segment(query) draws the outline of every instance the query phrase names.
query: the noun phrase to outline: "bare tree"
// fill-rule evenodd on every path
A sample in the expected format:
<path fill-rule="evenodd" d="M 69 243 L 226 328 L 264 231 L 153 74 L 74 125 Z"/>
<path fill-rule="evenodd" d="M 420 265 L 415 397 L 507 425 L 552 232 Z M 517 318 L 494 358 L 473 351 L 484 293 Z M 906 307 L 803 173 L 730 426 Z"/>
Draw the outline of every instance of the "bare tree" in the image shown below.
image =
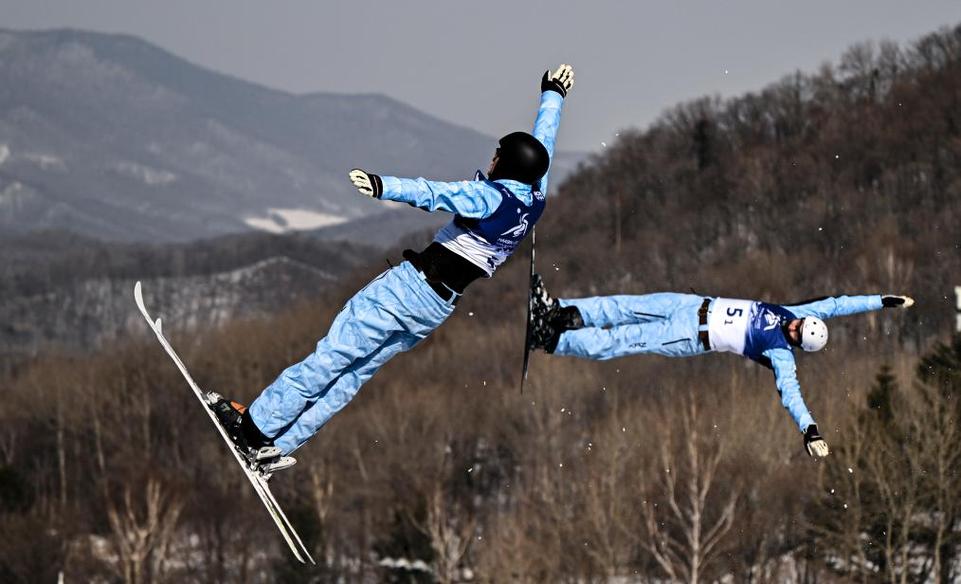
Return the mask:
<path fill-rule="evenodd" d="M 434 552 L 434 574 L 436 579 L 443 584 L 459 581 L 459 568 L 471 544 L 476 532 L 476 517 L 462 505 L 450 500 L 446 497 L 442 483 L 435 483 L 432 490 L 426 495 L 426 518 L 423 522 L 413 521 L 415 526 L 430 538 L 432 548 Z"/>
<path fill-rule="evenodd" d="M 309 495 L 318 524 L 321 541 L 314 543 L 323 545 L 321 561 L 329 561 L 330 552 L 327 532 L 329 515 L 333 503 L 334 485 L 331 476 L 331 467 L 325 462 L 312 464 L 309 468 L 310 481 L 309 486 Z"/>
<path fill-rule="evenodd" d="M 957 557 L 957 546 L 961 537 L 957 532 L 957 524 L 961 515 L 961 503 L 958 496 L 961 491 L 961 476 L 957 473 L 961 465 L 961 431 L 958 424 L 957 406 L 946 399 L 934 388 L 926 384 L 919 384 L 918 394 L 922 411 L 918 419 L 917 433 L 921 459 L 927 471 L 923 476 L 927 485 L 925 496 L 932 512 L 930 516 L 933 523 L 929 528 L 933 533 L 930 539 L 931 579 L 938 583 L 951 581 L 952 559 Z"/>
<path fill-rule="evenodd" d="M 183 506 L 182 500 L 166 490 L 158 479 L 147 479 L 142 502 L 134 502 L 131 487 L 125 486 L 121 504 L 108 500 L 107 513 L 120 563 L 120 569 L 125 581 L 131 584 L 143 584 L 152 581 L 154 576 L 162 574 L 169 546 Z"/>
<path fill-rule="evenodd" d="M 677 452 L 673 447 L 673 435 L 662 444 L 655 486 L 661 491 L 644 503 L 642 509 L 647 535 L 643 545 L 672 581 L 699 582 L 704 575 L 706 567 L 717 552 L 720 542 L 733 524 L 739 489 L 733 485 L 727 484 L 727 492 L 711 505 L 707 499 L 712 493 L 723 452 L 722 441 L 701 434 L 698 406 L 694 398 L 689 396 L 683 415 L 681 446 Z"/>
<path fill-rule="evenodd" d="M 911 575 L 915 571 L 913 559 L 918 551 L 912 543 L 918 532 L 918 514 L 924 511 L 922 499 L 924 486 L 919 479 L 923 473 L 922 461 L 917 452 L 916 425 L 927 423 L 912 416 L 908 403 L 901 403 L 896 406 L 899 414 L 888 420 L 880 419 L 868 419 L 867 426 L 869 446 L 864 452 L 861 471 L 867 473 L 867 480 L 873 496 L 877 497 L 877 516 L 883 523 L 883 564 L 881 574 L 889 583 L 905 583 L 911 580 Z"/>
<path fill-rule="evenodd" d="M 450 437 L 446 436 L 442 447 L 432 446 L 421 458 L 417 474 L 412 481 L 415 490 L 424 507 L 424 513 L 420 514 L 410 508 L 406 509 L 406 515 L 411 524 L 429 539 L 433 553 L 434 577 L 443 584 L 457 581 L 460 566 L 468 551 L 476 532 L 476 517 L 469 504 L 459 498 L 447 485 L 447 477 L 450 473 L 452 451 Z"/>
<path fill-rule="evenodd" d="M 961 476 L 956 469 L 961 468 L 961 429 L 959 423 L 961 412 L 957 397 L 961 389 L 961 334 L 948 344 L 940 344 L 918 366 L 919 380 L 912 393 L 915 397 L 915 427 L 920 457 L 926 472 L 922 476 L 926 485 L 925 500 L 930 510 L 927 528 L 932 533 L 924 538 L 930 549 L 930 579 L 936 582 L 949 582 L 957 580 L 957 561 L 961 539 L 958 527 L 961 520 L 961 502 L 958 497 L 961 487 Z"/>
<path fill-rule="evenodd" d="M 869 558 L 863 535 L 871 530 L 871 523 L 876 520 L 876 497 L 872 494 L 870 485 L 865 483 L 865 473 L 861 473 L 861 464 L 872 445 L 871 438 L 862 425 L 854 423 L 847 426 L 842 444 L 836 445 L 831 454 L 831 459 L 819 467 L 818 478 L 818 496 L 815 503 L 805 516 L 810 530 L 825 549 L 830 550 L 828 560 L 830 567 L 853 581 L 867 582 L 876 577 L 876 570 L 873 556 Z"/>
<path fill-rule="evenodd" d="M 18 444 L 20 436 L 18 425 L 9 420 L 4 420 L 0 422 L 0 465 L 7 466 L 13 465 L 18 449 Z"/>

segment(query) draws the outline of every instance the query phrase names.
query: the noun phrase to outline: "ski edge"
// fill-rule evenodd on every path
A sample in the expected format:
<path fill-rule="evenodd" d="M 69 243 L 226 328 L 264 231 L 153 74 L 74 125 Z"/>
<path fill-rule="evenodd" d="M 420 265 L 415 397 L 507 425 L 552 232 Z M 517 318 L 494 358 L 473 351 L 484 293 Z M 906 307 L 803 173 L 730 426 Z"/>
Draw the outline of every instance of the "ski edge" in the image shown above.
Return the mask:
<path fill-rule="evenodd" d="M 532 322 L 533 314 L 533 300 L 532 289 L 535 273 L 536 226 L 531 229 L 530 273 L 527 286 L 528 298 L 526 328 L 524 353 L 522 375 L 520 385 L 520 391 L 522 395 L 528 375 L 531 350 Z"/>

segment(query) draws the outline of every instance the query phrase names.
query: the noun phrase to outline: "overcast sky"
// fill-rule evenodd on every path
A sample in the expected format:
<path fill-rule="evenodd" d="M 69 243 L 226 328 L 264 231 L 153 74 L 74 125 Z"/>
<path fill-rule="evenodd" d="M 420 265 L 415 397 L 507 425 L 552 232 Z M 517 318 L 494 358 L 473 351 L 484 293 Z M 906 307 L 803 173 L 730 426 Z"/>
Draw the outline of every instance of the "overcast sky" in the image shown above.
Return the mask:
<path fill-rule="evenodd" d="M 542 70 L 564 61 L 574 64 L 577 82 L 566 109 L 560 137 L 562 149 L 596 150 L 622 127 L 647 125 L 671 104 L 708 94 L 734 95 L 759 88 L 795 70 L 812 71 L 825 61 L 836 61 L 845 48 L 858 41 L 888 39 L 905 42 L 942 26 L 961 24 L 961 0 L 893 0 L 607 1 L 488 0 L 483 2 L 407 0 L 153 0 L 0 0 L 0 28 L 29 29 L 64 27 L 134 34 L 203 66 L 275 88 L 296 92 L 375 92 L 387 94 L 434 115 L 495 136 L 530 125 Z"/>

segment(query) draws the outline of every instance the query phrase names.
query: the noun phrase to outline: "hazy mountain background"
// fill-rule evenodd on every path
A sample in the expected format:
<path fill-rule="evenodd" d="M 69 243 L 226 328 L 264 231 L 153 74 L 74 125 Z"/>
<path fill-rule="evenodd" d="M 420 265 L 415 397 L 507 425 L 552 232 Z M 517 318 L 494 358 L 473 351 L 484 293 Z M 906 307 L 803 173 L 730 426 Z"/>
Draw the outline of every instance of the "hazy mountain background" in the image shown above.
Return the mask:
<path fill-rule="evenodd" d="M 488 163 L 497 140 L 464 127 L 445 122 L 383 95 L 288 94 L 204 69 L 134 37 L 67 30 L 28 32 L 0 30 L 0 232 L 26 233 L 40 229 L 61 229 L 100 239 L 132 241 L 180 241 L 253 230 L 276 232 L 323 227 L 385 211 L 383 206 L 359 197 L 346 179 L 346 171 L 357 166 L 387 174 L 452 180 L 467 177 Z M 563 177 L 581 156 L 561 153 L 555 164 L 555 180 Z M 536 83 L 532 82 L 531 120 L 536 112 Z M 349 238 L 364 239 L 363 231 L 342 231 Z M 400 224 L 414 213 L 392 216 Z"/>
<path fill-rule="evenodd" d="M 446 213 L 429 214 L 398 204 L 372 201 L 358 195 L 345 176 L 355 165 L 387 174 L 452 180 L 465 178 L 488 164 L 497 139 L 433 117 L 383 95 L 289 94 L 201 68 L 135 37 L 66 30 L 27 32 L 0 29 L 0 292 L 0 369 L 52 346 L 65 350 L 92 349 L 124 332 L 130 316 L 130 289 L 137 278 L 181 319 L 206 327 L 234 317 L 268 314 L 315 294 L 374 257 L 374 247 L 386 248 L 411 233 L 428 231 L 451 219 Z M 584 155 L 559 152 L 551 175 L 558 183 Z M 537 80 L 531 82 L 531 121 L 537 110 Z M 287 239 L 279 234 L 302 233 Z"/>

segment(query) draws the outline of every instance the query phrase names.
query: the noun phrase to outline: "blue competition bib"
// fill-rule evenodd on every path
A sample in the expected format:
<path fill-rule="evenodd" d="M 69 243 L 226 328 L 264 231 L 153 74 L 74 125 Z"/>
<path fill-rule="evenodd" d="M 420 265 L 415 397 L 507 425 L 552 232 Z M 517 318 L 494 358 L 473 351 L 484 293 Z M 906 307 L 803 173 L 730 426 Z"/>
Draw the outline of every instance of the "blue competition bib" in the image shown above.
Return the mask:
<path fill-rule="evenodd" d="M 484 219 L 472 219 L 458 216 L 453 220 L 457 226 L 468 231 L 492 245 L 497 247 L 499 252 L 509 256 L 521 242 L 543 213 L 546 201 L 544 195 L 535 188 L 532 192 L 532 203 L 528 205 L 514 195 L 512 191 L 504 185 L 493 181 L 482 179 L 490 186 L 497 189 L 502 194 L 502 201 L 494 213 Z"/>
<path fill-rule="evenodd" d="M 748 327 L 744 351 L 744 355 L 756 361 L 764 363 L 766 360 L 762 354 L 766 351 L 773 348 L 783 348 L 793 350 L 781 327 L 797 317 L 793 313 L 778 305 L 759 302 L 756 306 L 756 310 L 752 315 L 751 321 Z"/>

